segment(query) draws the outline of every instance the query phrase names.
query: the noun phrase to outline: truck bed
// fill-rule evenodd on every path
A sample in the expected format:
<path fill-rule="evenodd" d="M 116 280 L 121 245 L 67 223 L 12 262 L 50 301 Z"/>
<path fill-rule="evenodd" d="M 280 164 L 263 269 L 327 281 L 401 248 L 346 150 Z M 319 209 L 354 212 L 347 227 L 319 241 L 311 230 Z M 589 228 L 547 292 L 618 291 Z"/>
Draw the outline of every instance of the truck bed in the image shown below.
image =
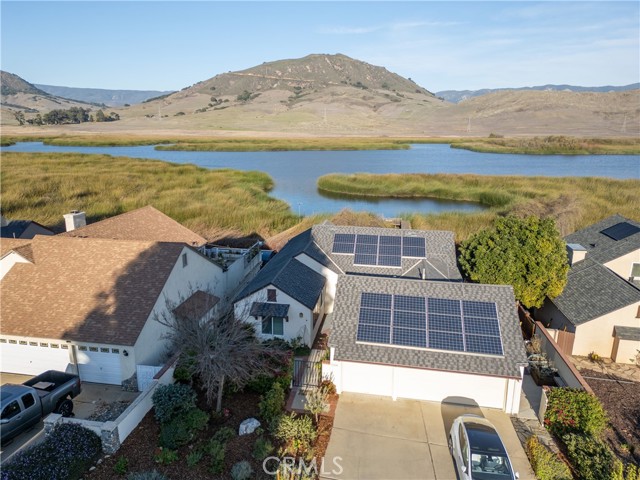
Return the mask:
<path fill-rule="evenodd" d="M 25 385 L 36 389 L 41 397 L 46 395 L 54 390 L 58 387 L 72 380 L 78 379 L 76 375 L 58 371 L 51 370 L 43 373 L 23 383 Z"/>

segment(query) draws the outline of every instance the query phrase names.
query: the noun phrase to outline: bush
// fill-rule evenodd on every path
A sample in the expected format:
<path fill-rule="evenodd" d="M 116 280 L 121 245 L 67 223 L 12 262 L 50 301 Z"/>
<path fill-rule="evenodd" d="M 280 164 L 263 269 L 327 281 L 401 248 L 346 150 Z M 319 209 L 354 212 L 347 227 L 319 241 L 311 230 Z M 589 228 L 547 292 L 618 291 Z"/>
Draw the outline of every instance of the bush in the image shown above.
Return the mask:
<path fill-rule="evenodd" d="M 334 395 L 337 393 L 337 389 L 335 385 L 331 380 L 326 379 L 321 382 L 320 387 L 324 389 L 327 393 L 329 395 Z"/>
<path fill-rule="evenodd" d="M 595 437 L 571 433 L 561 437 L 566 446 L 569 459 L 581 480 L 614 480 L 614 455 L 607 445 L 601 440 Z"/>
<path fill-rule="evenodd" d="M 282 415 L 275 423 L 274 437 L 285 443 L 285 451 L 296 456 L 305 452 L 310 448 L 311 444 L 317 436 L 311 417 L 303 416 L 298 417 L 295 413 L 290 415 Z"/>
<path fill-rule="evenodd" d="M 155 470 L 151 471 L 141 472 L 132 473 L 127 476 L 127 480 L 168 480 L 166 476 L 162 474 Z"/>
<path fill-rule="evenodd" d="M 119 457 L 115 464 L 113 468 L 116 474 L 123 475 L 127 472 L 128 468 L 128 460 L 126 457 L 122 456 L 123 457 Z"/>
<path fill-rule="evenodd" d="M 535 435 L 528 438 L 526 445 L 527 455 L 536 476 L 539 480 L 572 480 L 572 475 L 567 465 L 552 452 L 539 442 Z"/>
<path fill-rule="evenodd" d="M 200 431 L 206 428 L 209 417 L 207 413 L 197 408 L 194 408 L 183 416 L 174 418 L 171 422 L 162 424 L 160 433 L 159 442 L 161 446 L 166 448 L 175 449 L 186 444 L 194 438 L 196 431 Z"/>
<path fill-rule="evenodd" d="M 161 447 L 155 456 L 155 461 L 163 465 L 169 465 L 177 460 L 178 460 L 178 454 L 175 450 L 167 448 L 163 448 Z"/>
<path fill-rule="evenodd" d="M 224 444 L 212 438 L 208 443 L 205 448 L 206 453 L 210 456 L 210 469 L 211 473 L 218 474 L 222 472 L 224 468 L 225 448 Z"/>
<path fill-rule="evenodd" d="M 19 452 L 2 466 L 2 478 L 14 480 L 74 480 L 81 477 L 102 451 L 100 438 L 93 432 L 77 424 L 65 423 L 54 428 L 42 443 L 33 446 Z"/>
<path fill-rule="evenodd" d="M 273 423 L 275 419 L 281 415 L 284 409 L 285 403 L 285 395 L 281 385 L 278 383 L 274 383 L 271 389 L 261 399 L 259 406 L 262 419 L 269 425 Z"/>
<path fill-rule="evenodd" d="M 194 408 L 187 413 L 183 418 L 179 419 L 186 424 L 189 429 L 193 431 L 200 431 L 204 430 L 207 426 L 209 419 L 209 414 L 206 412 L 198 408 Z"/>
<path fill-rule="evenodd" d="M 272 453 L 274 449 L 273 445 L 269 439 L 262 437 L 256 439 L 253 451 L 253 457 L 257 460 L 261 461 L 263 460 Z"/>
<path fill-rule="evenodd" d="M 544 422 L 555 435 L 559 437 L 569 433 L 575 433 L 594 436 L 598 436 L 607 426 L 607 418 L 603 407 L 597 397 L 583 390 L 563 387 L 551 389 L 548 395 L 548 404 Z"/>
<path fill-rule="evenodd" d="M 252 476 L 253 470 L 249 462 L 245 461 L 240 461 L 233 466 L 231 470 L 231 476 L 233 480 L 249 480 Z"/>
<path fill-rule="evenodd" d="M 152 397 L 156 419 L 161 423 L 168 423 L 177 417 L 186 414 L 195 408 L 196 397 L 196 393 L 190 386 L 181 384 L 173 384 L 169 385 L 162 385 L 157 388 Z"/>
<path fill-rule="evenodd" d="M 186 460 L 187 466 L 191 468 L 197 465 L 201 460 L 203 456 L 203 452 L 198 450 L 199 451 L 193 451 L 188 454 L 186 458 Z"/>
<path fill-rule="evenodd" d="M 216 431 L 212 437 L 212 440 L 216 441 L 220 443 L 225 444 L 232 438 L 236 436 L 235 432 L 232 428 L 228 427 L 223 427 Z"/>

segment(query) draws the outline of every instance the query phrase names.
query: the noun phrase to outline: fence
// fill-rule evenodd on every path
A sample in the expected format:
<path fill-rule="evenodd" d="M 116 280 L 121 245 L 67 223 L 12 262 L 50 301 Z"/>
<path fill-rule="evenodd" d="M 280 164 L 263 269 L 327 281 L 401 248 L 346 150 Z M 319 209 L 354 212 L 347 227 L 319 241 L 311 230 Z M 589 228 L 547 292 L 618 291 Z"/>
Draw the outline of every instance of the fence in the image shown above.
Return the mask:
<path fill-rule="evenodd" d="M 322 366 L 321 362 L 305 360 L 294 358 L 293 387 L 316 387 L 320 385 L 322 378 Z"/>

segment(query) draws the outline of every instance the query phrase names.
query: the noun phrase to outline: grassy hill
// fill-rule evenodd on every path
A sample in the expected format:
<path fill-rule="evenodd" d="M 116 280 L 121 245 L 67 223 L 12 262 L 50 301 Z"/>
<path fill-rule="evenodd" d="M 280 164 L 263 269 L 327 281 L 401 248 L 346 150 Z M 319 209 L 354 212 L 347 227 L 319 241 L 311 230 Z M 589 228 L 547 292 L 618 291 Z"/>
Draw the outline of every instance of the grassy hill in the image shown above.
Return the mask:
<path fill-rule="evenodd" d="M 61 86 L 43 85 L 37 84 L 36 87 L 52 95 L 87 103 L 102 104 L 109 106 L 123 106 L 127 104 L 132 104 L 141 103 L 152 98 L 173 93 L 172 91 L 138 90 L 123 90 L 88 88 L 81 88 Z"/>

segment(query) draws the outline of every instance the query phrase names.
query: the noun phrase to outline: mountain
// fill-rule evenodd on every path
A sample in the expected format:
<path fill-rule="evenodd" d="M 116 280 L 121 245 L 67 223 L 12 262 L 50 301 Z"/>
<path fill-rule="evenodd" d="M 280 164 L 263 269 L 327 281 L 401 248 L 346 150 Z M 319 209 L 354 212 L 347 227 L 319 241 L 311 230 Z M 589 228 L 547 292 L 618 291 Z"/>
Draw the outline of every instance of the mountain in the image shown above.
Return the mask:
<path fill-rule="evenodd" d="M 20 93 L 38 95 L 47 96 L 48 94 L 30 83 L 26 81 L 17 75 L 4 71 L 0 71 L 0 92 L 2 96 L 6 96 L 15 95 Z"/>
<path fill-rule="evenodd" d="M 623 86 L 609 86 L 589 87 L 566 85 L 557 85 L 549 84 L 540 86 L 494 89 L 466 90 L 448 90 L 436 92 L 436 96 L 440 97 L 449 102 L 456 103 L 467 100 L 471 98 L 493 93 L 505 91 L 529 91 L 533 90 L 540 91 L 559 91 L 582 92 L 598 92 L 602 93 L 613 92 L 617 92 L 640 89 L 640 83 L 636 83 Z"/>
<path fill-rule="evenodd" d="M 41 90 L 49 94 L 88 103 L 103 104 L 109 106 L 121 106 L 141 103 L 152 98 L 173 93 L 173 91 L 133 90 L 118 90 L 87 88 L 81 88 L 58 86 L 36 84 L 35 86 Z"/>

